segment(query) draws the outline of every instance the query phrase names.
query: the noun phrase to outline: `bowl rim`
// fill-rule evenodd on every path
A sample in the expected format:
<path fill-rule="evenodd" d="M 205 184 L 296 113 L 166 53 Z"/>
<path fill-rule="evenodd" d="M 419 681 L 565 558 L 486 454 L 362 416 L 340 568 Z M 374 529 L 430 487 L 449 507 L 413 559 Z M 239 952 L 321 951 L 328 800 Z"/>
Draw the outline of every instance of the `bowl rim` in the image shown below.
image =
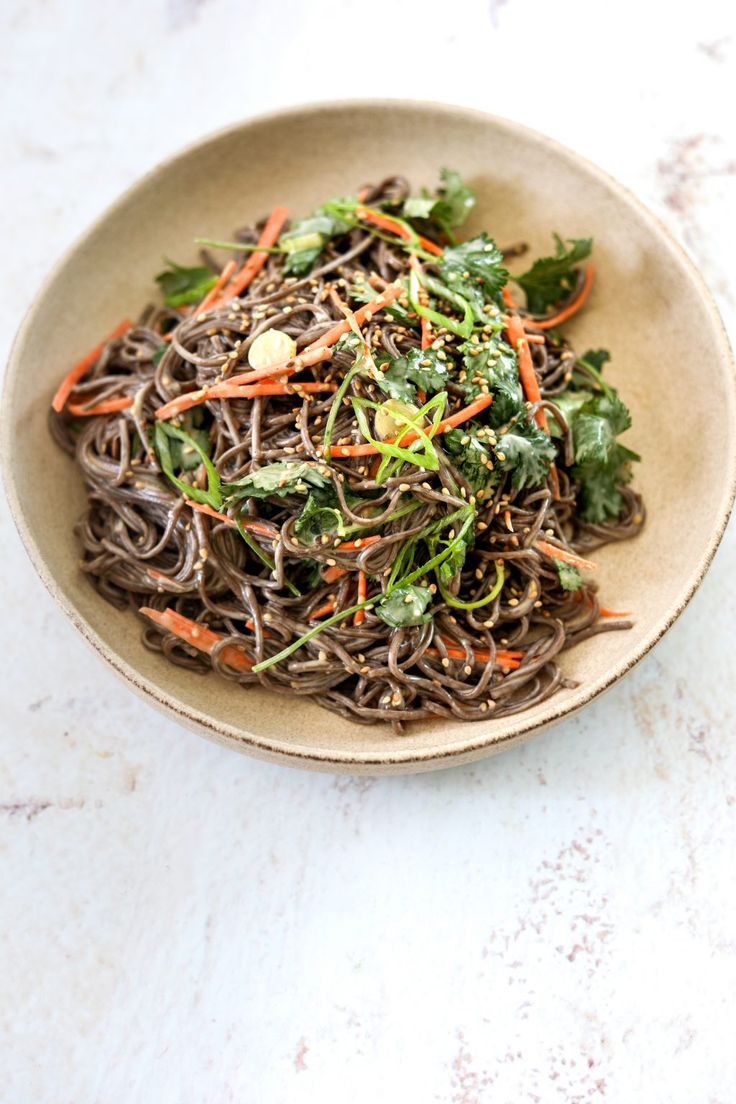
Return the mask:
<path fill-rule="evenodd" d="M 612 666 L 606 677 L 590 682 L 577 702 L 559 705 L 542 721 L 524 720 L 524 712 L 509 717 L 506 734 L 494 737 L 488 728 L 494 720 L 468 726 L 468 738 L 445 749 L 402 751 L 399 737 L 396 746 L 383 752 L 323 752 L 305 745 L 283 745 L 274 739 L 259 737 L 213 719 L 195 708 L 182 705 L 177 698 L 138 672 L 100 638 L 58 586 L 26 521 L 11 461 L 12 450 L 10 396 L 11 383 L 19 368 L 19 353 L 36 306 L 68 262 L 128 200 L 130 195 L 163 171 L 203 149 L 247 128 L 320 112 L 396 108 L 423 109 L 449 117 L 470 116 L 526 138 L 577 165 L 636 210 L 678 256 L 691 282 L 697 288 L 721 345 L 723 367 L 736 399 L 736 363 L 726 328 L 709 287 L 688 252 L 662 220 L 637 195 L 607 171 L 563 143 L 516 120 L 471 107 L 427 99 L 368 97 L 319 101 L 280 107 L 241 119 L 195 139 L 159 161 L 124 188 L 64 250 L 42 280 L 25 311 L 10 348 L 5 369 L 0 410 L 0 469 L 13 520 L 24 548 L 47 591 L 88 644 L 133 690 L 150 704 L 217 743 L 263 759 L 304 768 L 339 771 L 424 770 L 452 766 L 504 750 L 573 715 L 623 678 L 661 639 L 685 609 L 702 582 L 720 544 L 736 499 L 736 449 L 730 449 L 728 477 L 720 515 L 705 552 L 689 572 L 685 589 L 674 609 L 658 621 L 627 658 Z"/>

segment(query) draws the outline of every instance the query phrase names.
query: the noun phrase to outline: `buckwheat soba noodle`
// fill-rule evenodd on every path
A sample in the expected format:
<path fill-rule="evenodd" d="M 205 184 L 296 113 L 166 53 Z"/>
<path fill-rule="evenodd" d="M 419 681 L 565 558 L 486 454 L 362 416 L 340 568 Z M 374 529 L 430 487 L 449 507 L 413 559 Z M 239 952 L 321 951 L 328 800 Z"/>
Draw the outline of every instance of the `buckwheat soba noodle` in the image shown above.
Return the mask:
<path fill-rule="evenodd" d="M 483 232 L 462 239 L 457 233 L 476 201 L 457 173 L 443 170 L 437 191 L 412 194 L 405 179 L 394 176 L 292 222 L 282 207 L 227 242 L 203 240 L 201 263 L 189 268 L 172 263 L 157 277 L 164 305 L 149 306 L 135 324 L 126 320 L 67 374 L 54 399 L 51 426 L 56 441 L 76 459 L 88 492 L 88 509 L 78 526 L 83 568 L 105 600 L 138 611 L 145 645 L 179 666 L 314 699 L 326 708 L 362 723 L 390 721 L 397 732 L 413 720 L 451 716 L 472 721 L 526 710 L 568 684 L 557 663 L 560 652 L 597 633 L 628 628 L 631 622 L 600 605 L 589 557 L 598 545 L 635 536 L 645 518 L 641 499 L 629 484 L 635 454 L 619 441 L 631 418 L 604 370 L 606 350 L 577 351 L 565 335 L 565 322 L 585 305 L 593 280 L 590 239 L 554 239 L 554 251 L 523 268 L 524 244 L 501 249 Z"/>

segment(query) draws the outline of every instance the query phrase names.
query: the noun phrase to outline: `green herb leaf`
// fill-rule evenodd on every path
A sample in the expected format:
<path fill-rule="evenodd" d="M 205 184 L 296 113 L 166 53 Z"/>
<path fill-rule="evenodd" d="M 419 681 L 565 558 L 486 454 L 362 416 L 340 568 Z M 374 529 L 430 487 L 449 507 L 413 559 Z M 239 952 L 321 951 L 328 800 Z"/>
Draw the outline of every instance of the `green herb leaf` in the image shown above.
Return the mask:
<path fill-rule="evenodd" d="M 413 348 L 406 355 L 390 360 L 388 364 L 382 365 L 383 378 L 377 380 L 379 387 L 391 397 L 406 402 L 411 402 L 416 396 L 416 388 L 422 389 L 426 394 L 434 394 L 446 389 L 449 376 L 447 360 L 440 359 L 438 351 L 431 349 L 421 350 Z"/>
<path fill-rule="evenodd" d="M 329 240 L 338 235 L 346 232 L 349 228 L 349 224 L 323 208 L 318 208 L 311 216 L 295 222 L 287 232 L 280 237 L 279 246 L 287 255 L 284 270 L 284 274 L 301 276 L 309 272 Z"/>
<path fill-rule="evenodd" d="M 419 197 L 407 197 L 403 204 L 402 213 L 405 218 L 410 219 L 412 218 L 417 219 L 430 220 L 438 202 L 436 198 L 428 195 Z"/>
<path fill-rule="evenodd" d="M 555 234 L 556 250 L 554 255 L 537 259 L 527 272 L 514 278 L 526 293 L 527 307 L 532 313 L 542 313 L 550 306 L 565 298 L 574 288 L 576 279 L 575 266 L 590 255 L 592 247 L 592 239 L 567 239 L 569 249 L 559 235 Z"/>
<path fill-rule="evenodd" d="M 555 558 L 554 562 L 558 573 L 559 582 L 563 590 L 570 592 L 577 591 L 583 584 L 584 580 L 578 569 L 573 565 L 569 564 Z"/>
<path fill-rule="evenodd" d="M 631 421 L 628 409 L 615 392 L 605 395 L 593 397 L 580 407 L 573 421 L 573 436 L 576 462 L 581 465 L 592 463 L 605 464 L 609 461 L 616 437 L 630 427 Z"/>
<path fill-rule="evenodd" d="M 475 194 L 463 181 L 456 171 L 443 168 L 440 174 L 442 183 L 438 189 L 439 200 L 435 206 L 433 217 L 444 228 L 456 228 L 464 223 L 476 203 Z"/>
<path fill-rule="evenodd" d="M 474 193 L 462 180 L 458 173 L 444 167 L 441 171 L 441 183 L 437 190 L 437 196 L 410 197 L 403 203 L 403 217 L 433 221 L 446 232 L 461 225 L 465 221 L 476 202 Z"/>
<path fill-rule="evenodd" d="M 605 349 L 599 349 L 595 350 L 591 349 L 586 352 L 581 359 L 588 365 L 593 367 L 599 373 L 603 370 L 603 365 L 611 360 L 611 355 L 609 351 Z"/>
<path fill-rule="evenodd" d="M 596 394 L 586 389 L 568 389 L 555 398 L 554 402 L 565 416 L 571 429 L 576 464 L 571 473 L 579 486 L 578 505 L 582 519 L 592 523 L 601 523 L 612 517 L 619 516 L 624 505 L 620 487 L 631 480 L 631 463 L 640 459 L 638 455 L 618 442 L 617 437 L 631 425 L 630 413 L 614 389 L 604 383 L 604 393 Z M 551 418 L 550 429 L 553 436 L 561 436 L 555 420 Z M 607 356 L 604 350 L 599 350 L 596 364 L 603 364 Z"/>
<path fill-rule="evenodd" d="M 345 534 L 344 520 L 338 508 L 321 502 L 318 494 L 310 493 L 304 506 L 294 524 L 294 532 L 301 541 L 308 543 L 315 543 L 323 533 L 334 533 L 341 537 Z"/>
<path fill-rule="evenodd" d="M 541 485 L 546 479 L 550 465 L 555 459 L 556 449 L 548 434 L 540 427 L 533 423 L 520 420 L 509 427 L 507 431 L 498 437 L 496 448 L 496 463 L 502 470 L 512 472 L 512 483 L 517 490 Z"/>
<path fill-rule="evenodd" d="M 500 477 L 493 464 L 495 458 L 487 436 L 487 431 L 477 423 L 471 423 L 461 429 L 453 429 L 443 434 L 443 444 L 450 458 L 475 492 L 481 489 L 496 485 Z M 491 467 L 487 467 L 490 461 Z"/>
<path fill-rule="evenodd" d="M 497 302 L 501 291 L 510 276 L 503 264 L 503 256 L 493 240 L 484 232 L 458 245 L 447 247 L 438 261 L 441 276 L 452 290 L 460 294 L 471 303 L 479 317 L 483 317 L 483 308 L 487 300 Z"/>
<path fill-rule="evenodd" d="M 165 304 L 173 309 L 198 302 L 209 292 L 216 282 L 217 278 L 207 267 L 201 266 L 189 267 L 181 266 L 169 260 L 169 268 L 158 274 L 155 279 L 161 288 L 164 295 Z"/>
<path fill-rule="evenodd" d="M 617 442 L 610 450 L 608 462 L 577 465 L 572 470 L 572 476 L 578 483 L 580 488 L 578 498 L 580 516 L 586 521 L 599 524 L 610 518 L 620 516 L 623 506 L 623 498 L 620 488 L 632 479 L 631 463 L 640 460 L 639 455 Z"/>
<path fill-rule="evenodd" d="M 482 393 L 483 385 L 487 385 L 493 395 L 494 401 L 488 411 L 488 420 L 492 426 L 500 426 L 520 414 L 524 408 L 523 392 L 519 381 L 517 357 L 513 350 L 501 339 L 499 334 L 495 334 L 488 340 L 481 343 L 466 342 L 458 348 L 464 354 L 465 382 L 461 385 L 466 399 L 470 403 Z"/>
<path fill-rule="evenodd" d="M 253 472 L 234 482 L 223 484 L 222 489 L 228 504 L 250 497 L 258 498 L 281 497 L 294 493 L 307 494 L 310 487 L 322 488 L 330 483 L 329 477 L 323 475 L 314 464 L 306 462 L 277 461 Z"/>
<path fill-rule="evenodd" d="M 431 620 L 431 615 L 424 612 L 431 601 L 432 595 L 428 588 L 416 586 L 405 586 L 396 588 L 376 605 L 375 610 L 377 617 L 391 627 L 398 628 L 426 623 Z"/>
<path fill-rule="evenodd" d="M 576 416 L 581 409 L 592 397 L 592 392 L 585 390 L 567 390 L 556 396 L 552 400 L 566 419 L 568 425 L 572 428 Z M 550 435 L 555 438 L 562 438 L 562 432 L 556 419 L 552 417 L 548 419 L 549 423 Z"/>

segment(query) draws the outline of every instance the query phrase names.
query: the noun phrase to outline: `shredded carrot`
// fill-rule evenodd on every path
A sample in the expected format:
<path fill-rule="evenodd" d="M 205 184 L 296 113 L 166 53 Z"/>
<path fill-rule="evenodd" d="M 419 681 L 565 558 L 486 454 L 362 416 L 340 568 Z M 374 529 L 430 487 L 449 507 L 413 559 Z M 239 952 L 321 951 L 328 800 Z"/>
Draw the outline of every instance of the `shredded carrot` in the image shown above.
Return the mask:
<path fill-rule="evenodd" d="M 236 528 L 236 521 L 228 515 L 221 513 L 204 503 L 199 503 L 186 498 L 186 503 L 195 511 L 222 522 Z"/>
<path fill-rule="evenodd" d="M 309 618 L 310 620 L 314 619 L 318 619 L 328 614 L 334 613 L 336 604 L 334 598 L 331 598 L 322 605 L 318 607 L 310 613 Z"/>
<path fill-rule="evenodd" d="M 627 618 L 631 616 L 631 611 L 616 611 L 610 610 L 605 607 L 599 606 L 598 612 L 598 616 L 606 618 Z M 593 605 L 593 601 L 589 594 L 583 595 L 581 591 L 577 591 L 578 598 L 584 599 L 586 605 L 591 609 Z"/>
<path fill-rule="evenodd" d="M 389 217 L 370 210 L 364 207 L 359 207 L 356 213 L 364 220 L 405 240 L 410 239 L 410 235 L 406 228 Z M 443 254 L 443 249 L 434 242 L 418 234 L 418 241 L 423 249 L 435 255 Z"/>
<path fill-rule="evenodd" d="M 92 406 L 87 406 L 83 403 L 69 403 L 67 409 L 70 414 L 76 417 L 83 417 L 100 415 L 118 412 L 128 408 L 133 404 L 133 398 L 129 396 L 120 397 L 104 400 Z"/>
<path fill-rule="evenodd" d="M 368 185 L 360 189 L 357 196 L 359 203 L 365 203 L 372 190 L 372 186 Z"/>
<path fill-rule="evenodd" d="M 524 653 L 513 653 L 500 650 L 495 652 L 495 665 L 516 670 L 520 665 L 520 661 Z M 445 650 L 448 658 L 458 660 L 466 659 L 468 654 L 463 648 L 452 646 L 446 646 Z M 487 649 L 470 649 L 470 653 L 477 663 L 488 663 L 491 652 Z M 440 650 L 433 647 L 428 647 L 425 653 L 434 656 L 441 656 Z"/>
<path fill-rule="evenodd" d="M 216 645 L 223 639 L 222 635 L 211 630 L 206 626 L 190 619 L 171 609 L 161 611 L 148 607 L 141 607 L 139 611 L 161 628 L 171 633 L 192 647 L 207 654 L 211 654 Z M 249 673 L 254 663 L 247 655 L 234 645 L 228 645 L 221 651 L 221 657 L 231 668 Z"/>
<path fill-rule="evenodd" d="M 322 579 L 327 583 L 331 583 L 346 575 L 347 571 L 335 565 L 336 566 L 326 566 L 321 572 Z"/>
<path fill-rule="evenodd" d="M 571 303 L 557 314 L 551 317 L 539 320 L 535 319 L 534 324 L 538 329 L 549 329 L 561 324 L 572 316 L 583 306 L 589 295 L 592 287 L 594 276 L 594 266 L 589 262 L 586 266 L 583 283 L 579 293 Z"/>
<path fill-rule="evenodd" d="M 431 325 L 428 319 L 422 316 L 420 320 L 421 326 L 421 349 L 424 350 L 428 348 L 432 343 L 433 337 Z"/>
<path fill-rule="evenodd" d="M 208 310 L 216 301 L 220 292 L 224 286 L 230 279 L 236 268 L 236 262 L 233 258 L 223 268 L 217 280 L 211 289 L 198 305 L 192 312 L 195 316 Z"/>
<path fill-rule="evenodd" d="M 145 570 L 148 575 L 153 578 L 165 582 L 169 582 L 172 580 L 166 574 L 150 566 L 146 566 Z"/>
<path fill-rule="evenodd" d="M 228 384 L 240 384 L 247 385 L 262 379 L 271 379 L 277 377 L 289 376 L 298 373 L 301 369 L 332 358 L 332 351 L 324 346 L 310 351 L 303 351 L 290 360 L 274 366 L 251 370 L 234 375 L 227 380 Z"/>
<path fill-rule="evenodd" d="M 365 572 L 361 570 L 358 573 L 357 601 L 362 602 L 366 600 L 367 590 L 367 578 Z M 361 609 L 355 612 L 353 623 L 357 625 L 361 624 L 365 618 L 365 610 Z"/>
<path fill-rule="evenodd" d="M 537 539 L 534 546 L 537 550 L 548 557 L 562 561 L 583 570 L 591 571 L 596 569 L 596 564 L 566 549 L 560 547 L 542 539 Z"/>
<path fill-rule="evenodd" d="M 471 404 L 439 423 L 437 429 L 428 431 L 430 436 L 438 435 L 465 422 L 489 406 L 493 400 L 491 395 L 481 395 Z M 331 452 L 335 458 L 373 455 L 380 451 L 375 446 L 368 444 L 362 445 L 358 444 L 347 446 L 332 446 Z M 392 442 L 404 446 L 418 438 L 418 434 L 412 430 L 405 434 L 400 440 Z"/>
<path fill-rule="evenodd" d="M 508 531 L 514 533 L 510 510 L 506 509 L 503 513 L 504 522 Z"/>
<path fill-rule="evenodd" d="M 400 283 L 392 283 L 376 298 L 358 309 L 354 314 L 354 318 L 359 327 L 364 321 L 370 321 L 373 316 L 400 296 L 406 290 Z M 347 319 L 337 324 L 307 347 L 305 354 L 315 350 L 332 346 L 346 333 L 351 329 L 350 323 Z"/>
<path fill-rule="evenodd" d="M 540 403 L 542 398 L 538 381 L 528 346 L 528 338 L 518 315 L 512 314 L 506 316 L 506 330 L 510 343 L 517 353 L 519 375 L 522 388 L 526 400 L 533 404 Z M 550 474 L 554 498 L 558 500 L 560 496 L 559 476 L 554 462 L 550 467 Z M 540 405 L 535 413 L 535 422 L 549 434 L 549 424 L 544 410 Z"/>
<path fill-rule="evenodd" d="M 165 420 L 175 417 L 189 409 L 211 399 L 245 399 L 260 396 L 274 395 L 278 396 L 307 393 L 334 392 L 338 385 L 331 383 L 314 383 L 294 384 L 271 382 L 267 380 L 253 385 L 240 386 L 232 382 L 216 384 L 209 387 L 186 393 L 159 407 L 156 413 L 156 418 Z"/>
<path fill-rule="evenodd" d="M 241 516 L 240 523 L 245 529 L 272 540 L 278 537 L 279 531 L 276 527 L 258 519 L 245 516 Z M 199 503 L 189 499 L 185 499 L 187 505 L 195 511 L 206 515 L 236 528 L 237 523 L 234 519 L 223 513 L 218 512 L 208 505 L 203 503 Z"/>
<path fill-rule="evenodd" d="M 95 363 L 102 353 L 105 346 L 111 341 L 121 336 L 132 327 L 132 322 L 125 318 L 105 339 L 102 343 L 96 346 L 81 359 L 67 374 L 62 381 L 52 399 L 52 408 L 59 413 L 64 407 L 74 387 Z"/>
<path fill-rule="evenodd" d="M 514 301 L 510 290 L 508 285 L 504 285 L 502 289 L 502 296 L 506 305 L 512 309 L 516 310 L 516 305 Z"/>
<path fill-rule="evenodd" d="M 376 534 L 356 539 L 342 543 L 339 547 L 339 551 L 349 551 L 358 550 L 371 545 L 381 540 L 381 536 Z"/>
<path fill-rule="evenodd" d="M 379 452 L 371 462 L 369 470 L 370 478 L 374 480 L 377 478 L 378 473 L 383 457 Z"/>
<path fill-rule="evenodd" d="M 527 338 L 519 315 L 511 314 L 506 317 L 506 331 L 512 348 L 517 352 L 519 375 L 525 399 L 532 403 L 539 403 L 542 398 L 537 378 L 527 343 Z M 535 412 L 535 419 L 538 425 L 548 432 L 548 425 L 545 411 L 540 408 Z"/>
<path fill-rule="evenodd" d="M 261 396 L 272 396 L 299 395 L 303 393 L 320 393 L 335 392 L 338 386 L 334 383 L 309 382 L 305 383 L 287 383 L 271 382 L 264 380 L 252 385 L 239 385 L 226 382 L 209 387 L 209 397 L 250 398 Z"/>
<path fill-rule="evenodd" d="M 544 344 L 545 340 L 544 336 L 540 334 L 535 334 L 525 331 L 525 337 L 527 342 L 537 344 Z"/>
<path fill-rule="evenodd" d="M 268 252 L 263 251 L 274 246 L 288 217 L 288 212 L 286 208 L 277 206 L 272 212 L 266 222 L 257 243 L 263 249 L 252 252 L 238 273 L 236 273 L 231 282 L 226 288 L 218 305 L 223 305 L 233 298 L 239 296 L 249 285 L 264 265 L 269 256 Z"/>

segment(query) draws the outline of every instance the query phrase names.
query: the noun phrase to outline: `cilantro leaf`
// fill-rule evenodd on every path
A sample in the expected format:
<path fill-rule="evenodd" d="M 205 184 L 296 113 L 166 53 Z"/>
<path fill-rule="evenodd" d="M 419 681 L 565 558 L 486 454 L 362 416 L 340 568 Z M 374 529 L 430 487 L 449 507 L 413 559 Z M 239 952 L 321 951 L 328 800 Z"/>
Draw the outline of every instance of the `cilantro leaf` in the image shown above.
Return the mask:
<path fill-rule="evenodd" d="M 479 316 L 483 317 L 483 307 L 487 300 L 497 301 L 501 291 L 510 276 L 503 265 L 503 256 L 494 241 L 483 231 L 477 236 L 458 245 L 445 248 L 442 257 L 437 260 L 441 276 L 452 290 L 458 293 L 470 302 Z"/>
<path fill-rule="evenodd" d="M 344 533 L 344 520 L 340 511 L 336 506 L 328 505 L 322 500 L 323 496 L 310 492 L 304 505 L 294 524 L 294 532 L 299 539 L 307 543 L 314 543 L 324 533 L 335 533 L 341 537 Z"/>
<path fill-rule="evenodd" d="M 455 538 L 445 541 L 439 540 L 439 551 L 444 547 L 450 547 L 450 555 L 440 564 L 437 572 L 440 583 L 445 586 L 451 582 L 463 569 L 472 538 L 472 533 L 468 538 Z"/>
<path fill-rule="evenodd" d="M 630 427 L 631 421 L 628 409 L 615 392 L 605 395 L 593 397 L 580 407 L 574 419 L 573 437 L 576 463 L 583 465 L 593 462 L 603 464 L 608 463 L 617 436 Z"/>
<path fill-rule="evenodd" d="M 331 212 L 318 208 L 312 215 L 294 223 L 289 230 L 279 238 L 279 246 L 287 255 L 283 273 L 288 275 L 303 275 L 309 271 L 329 240 L 338 235 L 346 232 L 349 228 L 348 224 Z"/>
<path fill-rule="evenodd" d="M 578 499 L 580 507 L 580 516 L 586 521 L 599 524 L 612 517 L 618 517 L 623 507 L 623 498 L 620 488 L 632 479 L 631 463 L 640 459 L 636 453 L 617 442 L 610 451 L 608 461 L 604 463 L 593 462 L 585 465 L 576 465 L 572 470 L 572 475 L 579 485 Z"/>
<path fill-rule="evenodd" d="M 436 198 L 429 195 L 425 195 L 420 197 L 408 197 L 404 202 L 402 210 L 402 215 L 406 218 L 412 218 L 430 220 L 438 202 Z"/>
<path fill-rule="evenodd" d="M 398 628 L 426 623 L 431 620 L 431 614 L 424 613 L 432 598 L 429 588 L 410 585 L 396 588 L 376 605 L 375 610 L 377 617 L 391 627 Z"/>
<path fill-rule="evenodd" d="M 573 565 L 564 562 L 556 558 L 554 561 L 557 571 L 560 584 L 563 590 L 570 592 L 577 591 L 583 584 L 583 578 L 578 569 Z"/>
<path fill-rule="evenodd" d="M 585 352 L 581 359 L 600 373 L 603 369 L 603 365 L 611 360 L 611 355 L 609 351 L 605 349 L 600 349 L 594 350 L 592 349 Z"/>
<path fill-rule="evenodd" d="M 377 380 L 378 384 L 391 398 L 411 402 L 416 396 L 416 388 L 420 389 L 429 395 L 445 390 L 449 377 L 447 361 L 440 358 L 439 352 L 430 348 L 423 350 L 412 348 L 406 355 L 392 359 L 386 364 L 382 365 L 383 377 Z"/>
<path fill-rule="evenodd" d="M 575 390 L 569 389 L 551 399 L 566 419 L 568 426 L 572 427 L 576 416 L 583 406 L 590 401 L 592 396 L 590 391 L 584 390 Z M 552 417 L 548 419 L 551 437 L 562 438 L 562 432 L 556 418 Z"/>
<path fill-rule="evenodd" d="M 555 460 L 556 448 L 547 433 L 534 423 L 519 420 L 498 437 L 496 448 L 496 462 L 503 471 L 512 472 L 512 483 L 517 490 L 541 485 L 547 477 L 550 464 Z"/>
<path fill-rule="evenodd" d="M 443 434 L 443 444 L 450 458 L 467 481 L 474 492 L 497 484 L 500 476 L 493 465 L 494 457 L 489 443 L 482 438 L 483 428 L 476 423 L 471 423 L 462 429 L 453 429 Z M 490 461 L 492 467 L 487 467 Z"/>
<path fill-rule="evenodd" d="M 310 487 L 322 488 L 330 484 L 330 479 L 322 474 L 315 465 L 307 462 L 276 461 L 248 474 L 240 479 L 223 485 L 222 489 L 228 500 L 228 504 L 247 497 L 264 498 L 274 496 L 281 497 L 294 493 L 308 493 Z"/>
<path fill-rule="evenodd" d="M 169 260 L 169 268 L 158 274 L 155 279 L 163 291 L 165 304 L 172 308 L 176 308 L 198 302 L 209 292 L 216 282 L 217 277 L 205 266 L 187 267 L 181 266 Z"/>
<path fill-rule="evenodd" d="M 640 457 L 618 441 L 617 437 L 631 426 L 631 418 L 628 409 L 612 387 L 606 385 L 602 395 L 585 389 L 568 389 L 553 400 L 565 416 L 572 433 L 575 463 L 571 473 L 578 485 L 578 502 L 580 515 L 586 522 L 599 523 L 620 515 L 623 505 L 623 498 L 620 488 L 632 479 L 631 464 Z M 553 418 L 550 422 L 550 430 L 553 436 L 561 436 Z M 603 349 L 598 354 L 598 364 L 604 363 L 608 355 Z"/>
<path fill-rule="evenodd" d="M 514 278 L 526 293 L 528 309 L 534 313 L 543 313 L 548 306 L 556 303 L 567 296 L 574 288 L 576 279 L 575 266 L 590 255 L 592 247 L 592 239 L 567 239 L 570 248 L 566 248 L 565 242 L 555 233 L 556 251 L 554 255 L 537 259 L 526 273 Z"/>
<path fill-rule="evenodd" d="M 420 197 L 408 197 L 403 204 L 402 213 L 405 218 L 432 221 L 448 234 L 450 230 L 463 224 L 476 202 L 474 193 L 463 181 L 456 171 L 443 168 L 440 175 L 441 181 L 435 197 L 426 193 Z"/>
<path fill-rule="evenodd" d="M 434 219 L 444 228 L 456 228 L 463 224 L 474 206 L 476 201 L 474 192 L 463 181 L 456 171 L 443 168 L 440 174 L 442 183 L 438 189 L 438 198 L 433 214 Z"/>
<path fill-rule="evenodd" d="M 489 423 L 494 426 L 500 426 L 522 411 L 524 400 L 518 374 L 517 358 L 512 349 L 496 334 L 480 345 L 468 341 L 459 347 L 459 351 L 464 354 L 464 363 L 466 378 L 462 385 L 465 397 L 469 402 L 481 395 L 483 384 L 487 384 L 493 396 L 494 401 L 488 412 Z"/>

